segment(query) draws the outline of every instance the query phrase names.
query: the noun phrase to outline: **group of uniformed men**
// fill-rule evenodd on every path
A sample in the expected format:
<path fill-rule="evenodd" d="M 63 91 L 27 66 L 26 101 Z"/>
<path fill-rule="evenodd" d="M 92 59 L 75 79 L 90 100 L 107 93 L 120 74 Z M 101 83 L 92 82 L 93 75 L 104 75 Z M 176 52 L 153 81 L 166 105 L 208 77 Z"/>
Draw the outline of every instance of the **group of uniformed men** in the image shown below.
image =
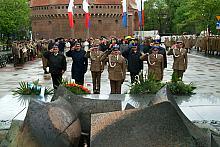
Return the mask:
<path fill-rule="evenodd" d="M 166 48 L 160 47 L 160 42 L 154 41 L 150 38 L 148 38 L 141 43 L 136 39 L 119 39 L 115 38 L 105 39 L 107 38 L 95 39 L 91 38 L 83 42 L 77 39 L 61 40 L 50 41 L 42 40 L 34 42 L 30 41 L 18 42 L 14 42 L 12 46 L 12 52 L 15 66 L 22 64 L 27 61 L 33 60 L 37 56 L 42 56 L 44 74 L 48 74 L 47 67 L 53 64 L 49 65 L 48 60 L 44 53 L 50 51 L 52 54 L 55 46 L 56 46 L 63 55 L 66 51 L 66 56 L 72 57 L 73 61 L 72 66 L 72 79 L 75 79 L 75 82 L 81 85 L 84 85 L 84 74 L 86 73 L 88 65 L 88 58 L 90 58 L 91 62 L 90 68 L 93 81 L 93 93 L 100 93 L 101 74 L 104 70 L 104 66 L 108 64 L 108 70 L 111 88 L 111 93 L 121 93 L 121 86 L 125 79 L 126 71 L 130 72 L 131 79 L 131 83 L 135 82 L 137 76 L 143 68 L 143 61 L 147 61 L 148 67 L 148 76 L 153 76 L 154 79 L 160 81 L 163 79 L 163 72 L 167 65 L 167 60 L 166 55 L 173 55 L 174 59 L 173 69 L 181 80 L 184 72 L 187 68 L 188 61 L 187 56 L 187 52 L 190 52 L 190 49 L 194 47 L 199 51 L 203 51 L 206 53 L 213 54 L 216 52 L 217 56 L 220 52 L 220 38 L 215 36 L 210 37 L 192 37 L 183 36 L 177 37 L 165 38 L 164 44 Z M 56 81 L 54 88 L 56 89 L 58 85 Z M 62 73 L 60 79 L 62 79 Z"/>
<path fill-rule="evenodd" d="M 163 78 L 163 71 L 167 66 L 166 49 L 160 46 L 160 42 L 153 42 L 149 38 L 140 44 L 137 39 L 133 40 L 128 40 L 122 39 L 112 38 L 108 40 L 105 38 L 99 39 L 95 39 L 91 38 L 91 39 L 85 41 L 84 43 L 77 40 L 67 41 L 71 45 L 66 53 L 66 57 L 71 57 L 73 61 L 72 64 L 72 79 L 75 79 L 75 83 L 82 85 L 84 84 L 84 75 L 87 71 L 89 57 L 91 61 L 90 69 L 92 77 L 93 87 L 93 93 L 100 94 L 101 79 L 101 75 L 104 69 L 104 66 L 107 64 L 111 90 L 111 94 L 121 94 L 121 87 L 125 79 L 126 75 L 126 71 L 130 72 L 131 79 L 131 83 L 136 83 L 136 77 L 143 69 L 143 61 L 147 61 L 148 67 L 148 77 L 151 76 L 154 80 L 161 81 Z M 56 89 L 59 85 L 58 81 L 62 79 L 62 75 L 66 69 L 66 63 L 65 54 L 56 51 L 59 50 L 59 44 L 55 43 L 52 48 L 44 53 L 44 57 L 48 59 L 49 63 L 49 72 L 51 73 L 54 87 Z M 177 44 L 173 45 L 168 52 L 168 55 L 173 55 L 174 59 L 173 67 L 174 71 L 178 76 L 180 80 L 181 80 L 185 71 L 187 67 L 187 51 L 184 46 L 184 42 L 178 40 Z"/>

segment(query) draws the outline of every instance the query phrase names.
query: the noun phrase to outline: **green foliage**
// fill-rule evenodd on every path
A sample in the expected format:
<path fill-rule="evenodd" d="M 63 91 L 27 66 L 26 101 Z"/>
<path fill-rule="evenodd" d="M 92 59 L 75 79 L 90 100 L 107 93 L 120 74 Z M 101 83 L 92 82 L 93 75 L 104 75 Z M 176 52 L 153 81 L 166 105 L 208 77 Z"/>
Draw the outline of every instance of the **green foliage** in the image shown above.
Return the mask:
<path fill-rule="evenodd" d="M 172 94 L 177 95 L 188 95 L 193 94 L 193 90 L 197 88 L 191 83 L 190 84 L 186 84 L 180 79 L 178 77 L 175 71 L 174 73 L 173 71 L 172 78 L 171 82 L 168 82 L 167 85 L 170 90 Z"/>
<path fill-rule="evenodd" d="M 26 82 L 23 81 L 19 82 L 19 86 L 21 86 L 16 89 L 18 90 L 13 90 L 12 93 L 13 91 L 13 95 L 18 95 L 16 94 L 21 95 L 40 95 L 41 89 L 41 85 L 39 84 L 39 80 L 34 81 L 31 83 L 33 84 L 31 87 L 30 83 Z M 45 95 L 49 95 L 53 94 L 53 89 L 47 88 L 45 88 Z"/>
<path fill-rule="evenodd" d="M 7 39 L 10 35 L 14 35 L 18 36 L 21 35 L 22 37 L 28 33 L 26 32 L 30 30 L 30 11 L 29 4 L 27 0 L 1 0 L 0 5 L 0 31 Z"/>
<path fill-rule="evenodd" d="M 174 33 L 181 34 L 184 32 L 188 32 L 189 34 L 194 33 L 199 33 L 207 28 L 207 25 L 209 25 L 213 33 L 217 33 L 215 26 L 217 20 L 215 16 L 220 15 L 220 0 L 148 0 L 145 4 L 145 21 L 148 23 L 145 23 L 145 30 L 151 30 L 155 29 L 160 31 L 160 33 L 166 32 L 167 33 Z"/>
<path fill-rule="evenodd" d="M 133 94 L 154 94 L 160 90 L 164 85 L 164 84 L 159 81 L 154 80 L 154 77 L 152 75 L 147 77 L 149 78 L 147 80 L 146 77 L 143 77 L 143 72 L 141 72 L 137 77 L 137 81 L 130 86 L 130 92 L 128 93 Z"/>
<path fill-rule="evenodd" d="M 172 76 L 171 82 L 174 82 L 181 81 L 181 79 L 179 79 L 177 74 L 178 73 L 174 72 L 173 71 Z"/>
<path fill-rule="evenodd" d="M 165 84 L 165 83 L 162 83 L 159 81 L 154 80 L 154 76 L 153 75 L 149 75 L 147 80 L 146 77 L 143 77 L 143 72 L 138 75 L 137 80 L 135 83 L 130 86 L 130 90 L 129 94 L 154 94 L 158 92 Z M 173 73 L 171 82 L 168 82 L 166 83 L 171 92 L 172 94 L 177 95 L 188 95 L 193 94 L 193 90 L 197 88 L 191 83 L 190 84 L 186 84 L 177 77 L 176 73 Z"/>
<path fill-rule="evenodd" d="M 191 83 L 190 84 L 186 84 L 182 81 L 178 81 L 176 82 L 169 82 L 167 83 L 168 87 L 170 90 L 172 94 L 177 95 L 189 95 L 193 94 L 193 90 L 197 88 Z"/>

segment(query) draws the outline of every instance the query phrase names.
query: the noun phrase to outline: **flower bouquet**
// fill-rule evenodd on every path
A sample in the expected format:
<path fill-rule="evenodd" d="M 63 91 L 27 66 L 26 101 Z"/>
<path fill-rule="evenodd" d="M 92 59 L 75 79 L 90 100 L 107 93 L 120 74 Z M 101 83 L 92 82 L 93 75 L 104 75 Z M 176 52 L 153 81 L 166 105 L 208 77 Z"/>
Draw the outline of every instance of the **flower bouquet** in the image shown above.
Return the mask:
<path fill-rule="evenodd" d="M 13 91 L 13 95 L 18 95 L 16 94 L 23 95 L 40 95 L 44 96 L 45 95 L 49 95 L 53 94 L 53 89 L 48 88 L 44 87 L 43 86 L 39 84 L 39 80 L 35 80 L 37 81 L 29 82 L 25 82 L 23 81 L 19 82 L 19 86 L 21 86 L 16 89 L 18 90 L 13 90 L 12 93 Z"/>
<path fill-rule="evenodd" d="M 81 85 L 70 82 L 71 83 L 65 82 L 64 81 L 63 86 L 73 93 L 77 95 L 84 94 L 90 94 L 91 92 L 89 89 Z"/>

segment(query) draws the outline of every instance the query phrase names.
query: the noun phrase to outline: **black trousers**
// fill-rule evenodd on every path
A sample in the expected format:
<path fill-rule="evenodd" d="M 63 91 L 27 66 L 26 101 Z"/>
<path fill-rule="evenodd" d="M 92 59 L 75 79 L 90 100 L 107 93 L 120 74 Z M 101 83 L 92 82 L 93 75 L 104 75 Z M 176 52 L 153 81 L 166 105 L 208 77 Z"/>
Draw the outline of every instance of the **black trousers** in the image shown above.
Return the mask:
<path fill-rule="evenodd" d="M 75 79 L 75 83 L 79 85 L 84 85 L 84 79 Z"/>
<path fill-rule="evenodd" d="M 135 77 L 139 74 L 137 73 L 130 72 L 131 79 L 131 83 L 134 83 L 136 81 Z"/>
<path fill-rule="evenodd" d="M 62 81 L 62 74 L 51 74 L 53 85 L 54 89 L 57 89 L 61 83 Z"/>

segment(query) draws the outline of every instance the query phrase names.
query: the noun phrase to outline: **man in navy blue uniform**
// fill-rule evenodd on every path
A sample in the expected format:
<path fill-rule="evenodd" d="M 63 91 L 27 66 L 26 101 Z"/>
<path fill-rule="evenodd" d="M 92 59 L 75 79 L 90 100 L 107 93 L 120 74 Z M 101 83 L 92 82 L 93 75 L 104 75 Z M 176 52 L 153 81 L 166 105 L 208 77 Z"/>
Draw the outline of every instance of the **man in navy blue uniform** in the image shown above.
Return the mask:
<path fill-rule="evenodd" d="M 130 72 L 131 79 L 131 83 L 134 83 L 135 81 L 135 75 L 136 77 L 143 68 L 143 62 L 140 58 L 142 54 L 141 53 L 139 49 L 138 51 L 138 47 L 137 45 L 133 45 L 130 47 L 132 48 L 125 51 L 122 53 L 123 57 L 127 59 L 128 63 L 128 72 Z"/>
<path fill-rule="evenodd" d="M 72 79 L 75 79 L 75 83 L 81 85 L 85 84 L 84 83 L 84 76 L 87 71 L 88 63 L 88 58 L 84 55 L 86 54 L 86 50 L 85 52 L 81 47 L 80 43 L 76 43 L 75 45 L 71 45 L 71 49 L 67 52 L 66 51 L 66 56 L 68 57 L 72 57 L 73 62 L 72 63 L 72 68 L 71 72 L 72 74 Z"/>

